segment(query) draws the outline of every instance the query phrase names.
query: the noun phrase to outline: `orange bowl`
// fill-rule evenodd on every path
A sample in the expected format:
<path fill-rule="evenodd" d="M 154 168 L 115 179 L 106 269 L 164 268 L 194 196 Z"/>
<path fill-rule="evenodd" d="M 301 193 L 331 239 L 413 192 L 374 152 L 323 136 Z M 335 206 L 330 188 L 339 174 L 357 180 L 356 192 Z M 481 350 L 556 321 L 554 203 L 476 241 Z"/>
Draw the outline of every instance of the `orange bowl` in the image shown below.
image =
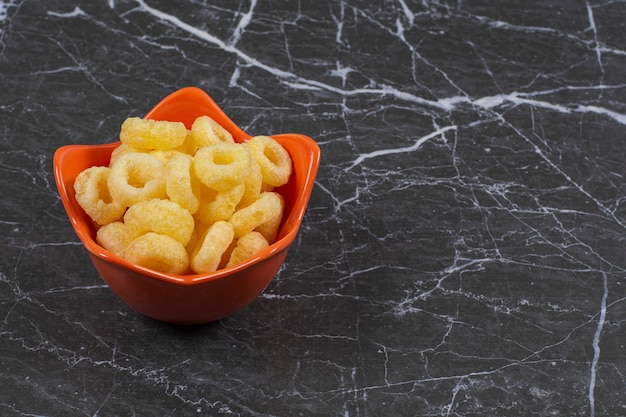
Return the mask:
<path fill-rule="evenodd" d="M 320 150 L 314 139 L 298 134 L 279 134 L 271 136 L 289 152 L 293 162 L 293 171 L 289 182 L 276 190 L 284 197 L 285 205 L 283 219 L 276 242 L 255 256 L 237 265 L 206 274 L 172 275 L 151 270 L 129 262 L 101 247 L 95 240 L 96 230 L 91 220 L 77 203 L 73 186 L 76 176 L 86 168 L 98 165 L 107 166 L 112 152 L 121 142 L 96 145 L 69 145 L 59 148 L 54 154 L 54 176 L 61 199 L 74 230 L 83 244 L 95 268 L 114 293 L 129 306 L 146 316 L 169 323 L 189 325 L 208 323 L 231 315 L 252 303 L 265 289 L 279 270 L 302 222 L 320 162 Z M 194 87 L 186 87 L 175 92 L 163 99 L 144 117 L 156 120 L 181 121 L 189 128 L 196 118 L 207 114 L 229 131 L 237 142 L 246 142 L 250 137 L 235 124 L 204 91 Z"/>

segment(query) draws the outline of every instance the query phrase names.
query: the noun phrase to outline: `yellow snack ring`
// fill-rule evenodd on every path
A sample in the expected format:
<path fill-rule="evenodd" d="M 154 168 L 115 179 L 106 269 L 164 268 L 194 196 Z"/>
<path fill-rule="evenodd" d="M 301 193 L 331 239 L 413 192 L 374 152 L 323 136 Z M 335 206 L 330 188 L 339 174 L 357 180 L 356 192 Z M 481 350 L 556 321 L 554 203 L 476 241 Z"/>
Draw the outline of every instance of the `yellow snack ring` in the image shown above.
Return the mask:
<path fill-rule="evenodd" d="M 282 220 L 282 209 L 281 213 L 277 216 L 258 226 L 254 230 L 258 232 L 271 244 L 275 242 L 278 234 L 280 224 Z"/>
<path fill-rule="evenodd" d="M 111 170 L 108 179 L 108 186 L 113 199 L 123 205 L 130 206 L 144 200 L 155 198 L 162 198 L 166 196 L 165 179 L 165 163 L 158 158 L 146 153 L 130 152 L 119 156 L 111 166 Z"/>
<path fill-rule="evenodd" d="M 190 259 L 194 251 L 199 246 L 200 240 L 204 235 L 207 229 L 204 225 L 200 224 L 196 224 L 196 226 L 193 231 L 189 243 L 185 247 L 188 253 Z"/>
<path fill-rule="evenodd" d="M 123 256 L 125 250 L 135 237 L 134 235 L 130 233 L 128 229 L 124 223 L 120 221 L 114 221 L 116 222 L 109 223 L 99 228 L 96 235 L 96 242 L 109 251 L 119 256 Z"/>
<path fill-rule="evenodd" d="M 184 144 L 187 134 L 187 130 L 184 124 L 180 122 L 161 121 L 146 119 L 135 117 L 129 117 L 122 124 L 120 132 L 120 141 L 137 149 L 142 150 L 167 150 L 179 147 Z"/>
<path fill-rule="evenodd" d="M 109 167 L 113 165 L 118 158 L 123 155 L 129 153 L 139 152 L 138 150 L 129 145 L 124 144 L 122 143 L 117 147 L 113 150 L 110 158 Z"/>
<path fill-rule="evenodd" d="M 254 158 L 251 158 L 251 168 L 250 173 L 244 180 L 245 190 L 241 200 L 241 205 L 247 205 L 254 201 L 262 191 L 263 179 L 259 164 L 258 164 Z"/>
<path fill-rule="evenodd" d="M 174 274 L 182 274 L 187 271 L 189 264 L 189 260 L 188 255 L 183 245 L 178 241 L 167 235 L 150 232 L 135 238 L 128 246 L 124 252 L 123 257 L 129 261 L 138 265 L 158 271 Z"/>
<path fill-rule="evenodd" d="M 124 216 L 124 223 L 136 236 L 150 232 L 154 232 L 167 235 L 173 238 L 179 242 L 184 246 L 189 242 L 195 225 L 193 217 L 188 211 L 173 201 L 162 199 L 152 199 L 139 202 L 129 207 Z"/>
<path fill-rule="evenodd" d="M 167 164 L 173 157 L 180 155 L 184 155 L 184 153 L 178 150 L 172 149 L 168 150 L 155 150 L 148 152 L 150 154 L 158 158 Z"/>
<path fill-rule="evenodd" d="M 75 198 L 79 204 L 91 219 L 100 225 L 106 224 L 120 219 L 127 207 L 112 198 L 108 186 L 108 180 L 110 172 L 109 167 L 95 166 L 82 171 L 77 177 L 74 184 Z"/>
<path fill-rule="evenodd" d="M 275 140 L 268 136 L 256 136 L 251 138 L 247 143 L 252 156 L 259 164 L 263 177 L 263 181 L 271 186 L 276 187 L 286 184 L 288 181 L 292 171 L 292 162 L 289 153 Z"/>
<path fill-rule="evenodd" d="M 207 202 L 203 201 L 196 215 L 196 218 L 203 223 L 209 225 L 221 220 L 228 220 L 233 214 L 243 195 L 245 187 L 244 184 L 240 184 L 228 190 L 217 192 L 213 200 Z"/>
<path fill-rule="evenodd" d="M 191 135 L 191 131 L 188 130 L 187 133 L 185 140 L 182 145 L 174 149 L 180 152 L 185 153 L 190 155 L 194 155 L 197 149 L 196 145 L 195 144 Z"/>
<path fill-rule="evenodd" d="M 257 254 L 262 250 L 268 247 L 269 245 L 268 241 L 260 233 L 253 231 L 243 236 L 238 240 L 235 248 L 233 249 L 226 267 L 233 266 L 242 262 Z"/>
<path fill-rule="evenodd" d="M 199 210 L 200 204 L 200 198 L 201 184 L 193 172 L 191 166 L 194 158 L 190 155 L 180 153 L 169 160 L 165 167 L 165 173 L 166 193 L 170 200 L 178 204 L 182 207 L 186 209 L 192 214 Z"/>
<path fill-rule="evenodd" d="M 220 125 L 208 116 L 199 116 L 194 122 L 191 128 L 190 135 L 192 141 L 196 148 L 201 148 L 205 146 L 212 145 L 222 142 L 234 143 L 234 139 L 230 133 Z"/>
<path fill-rule="evenodd" d="M 230 217 L 229 222 L 233 225 L 235 237 L 239 239 L 246 234 L 252 231 L 257 227 L 282 214 L 284 203 L 282 196 L 275 192 L 264 192 L 251 204 L 238 210 Z"/>
<path fill-rule="evenodd" d="M 223 255 L 228 249 L 234 237 L 233 227 L 230 223 L 223 221 L 218 221 L 208 228 L 204 235 L 200 240 L 198 245 L 191 255 L 190 266 L 193 271 L 197 273 L 204 273 L 216 271 L 220 264 Z"/>
<path fill-rule="evenodd" d="M 208 146 L 198 149 L 194 157 L 193 165 L 194 171 L 200 181 L 208 187 L 218 191 L 224 191 L 232 188 L 237 185 L 241 184 L 250 172 L 250 154 L 246 146 L 238 144 L 222 142 L 217 144 Z"/>

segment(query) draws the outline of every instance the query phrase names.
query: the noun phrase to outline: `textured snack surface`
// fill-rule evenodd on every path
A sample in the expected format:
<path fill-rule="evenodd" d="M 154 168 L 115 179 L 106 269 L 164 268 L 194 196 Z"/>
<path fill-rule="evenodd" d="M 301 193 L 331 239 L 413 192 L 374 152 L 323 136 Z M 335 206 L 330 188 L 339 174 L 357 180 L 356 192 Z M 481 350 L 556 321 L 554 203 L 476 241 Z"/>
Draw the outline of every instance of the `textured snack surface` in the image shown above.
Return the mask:
<path fill-rule="evenodd" d="M 102 225 L 119 220 L 124 213 L 126 206 L 112 198 L 107 184 L 110 172 L 109 167 L 91 167 L 81 172 L 76 179 L 74 185 L 77 201 L 93 221 Z"/>
<path fill-rule="evenodd" d="M 244 143 L 236 143 L 230 133 L 208 116 L 200 116 L 189 130 L 181 123 L 150 120 L 132 117 L 123 122 L 120 133 L 121 144 L 113 152 L 108 166 L 91 167 L 78 174 L 74 186 L 76 199 L 87 215 L 97 224 L 96 242 L 110 252 L 140 266 L 171 274 L 208 273 L 244 262 L 272 244 L 276 240 L 284 209 L 284 199 L 274 188 L 285 184 L 291 175 L 292 163 L 288 152 L 270 136 L 257 136 Z"/>
<path fill-rule="evenodd" d="M 125 144 L 139 150 L 167 150 L 176 148 L 182 145 L 187 137 L 187 130 L 184 124 L 180 122 L 159 121 L 144 119 L 136 117 L 130 117 L 123 122 L 120 133 L 120 141 Z"/>

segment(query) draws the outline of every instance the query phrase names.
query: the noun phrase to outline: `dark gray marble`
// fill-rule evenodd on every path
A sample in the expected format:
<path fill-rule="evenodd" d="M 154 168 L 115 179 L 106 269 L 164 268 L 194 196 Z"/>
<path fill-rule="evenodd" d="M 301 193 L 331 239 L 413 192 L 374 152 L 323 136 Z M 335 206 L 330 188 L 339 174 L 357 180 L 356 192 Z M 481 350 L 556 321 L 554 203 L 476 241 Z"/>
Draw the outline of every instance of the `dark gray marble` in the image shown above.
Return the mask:
<path fill-rule="evenodd" d="M 255 416 L 626 416 L 626 90 L 626 3 L 622 1 L 324 1 L 4 0 L 0 5 L 0 416 L 171 416 L 204 415 Z M 282 270 L 264 294 L 248 308 L 220 322 L 192 328 L 170 326 L 143 317 L 116 298 L 93 269 L 60 204 L 52 173 L 52 153 L 63 144 L 113 142 L 124 118 L 143 115 L 166 94 L 190 84 L 205 90 L 250 134 L 297 132 L 314 137 L 323 151 L 322 163 L 304 224 Z"/>

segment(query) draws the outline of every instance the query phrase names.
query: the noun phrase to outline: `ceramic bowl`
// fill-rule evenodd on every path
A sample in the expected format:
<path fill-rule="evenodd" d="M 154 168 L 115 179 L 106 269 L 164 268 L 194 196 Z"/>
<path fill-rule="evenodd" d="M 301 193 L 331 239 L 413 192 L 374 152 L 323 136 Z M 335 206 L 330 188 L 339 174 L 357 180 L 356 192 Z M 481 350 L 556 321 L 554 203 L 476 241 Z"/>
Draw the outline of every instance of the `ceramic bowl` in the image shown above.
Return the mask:
<path fill-rule="evenodd" d="M 80 171 L 95 165 L 108 165 L 111 153 L 120 143 L 89 145 L 69 145 L 59 148 L 54 154 L 54 174 L 60 197 L 74 230 L 83 244 L 95 268 L 113 292 L 128 305 L 142 314 L 157 320 L 176 324 L 191 325 L 216 321 L 236 313 L 254 301 L 267 287 L 283 263 L 289 248 L 298 233 L 310 196 L 320 161 L 320 150 L 315 141 L 301 134 L 279 134 L 273 136 L 289 153 L 293 162 L 293 173 L 288 183 L 276 190 L 284 197 L 285 205 L 283 219 L 276 242 L 255 256 L 240 264 L 208 274 L 174 275 L 154 271 L 129 262 L 99 246 L 95 240 L 96 230 L 92 222 L 77 203 L 73 187 L 74 181 Z M 172 93 L 155 106 L 145 117 L 156 120 L 182 121 L 189 129 L 195 119 L 202 115 L 210 116 L 228 130 L 237 142 L 243 142 L 251 138 L 235 124 L 204 91 L 194 87 L 187 87 Z"/>

